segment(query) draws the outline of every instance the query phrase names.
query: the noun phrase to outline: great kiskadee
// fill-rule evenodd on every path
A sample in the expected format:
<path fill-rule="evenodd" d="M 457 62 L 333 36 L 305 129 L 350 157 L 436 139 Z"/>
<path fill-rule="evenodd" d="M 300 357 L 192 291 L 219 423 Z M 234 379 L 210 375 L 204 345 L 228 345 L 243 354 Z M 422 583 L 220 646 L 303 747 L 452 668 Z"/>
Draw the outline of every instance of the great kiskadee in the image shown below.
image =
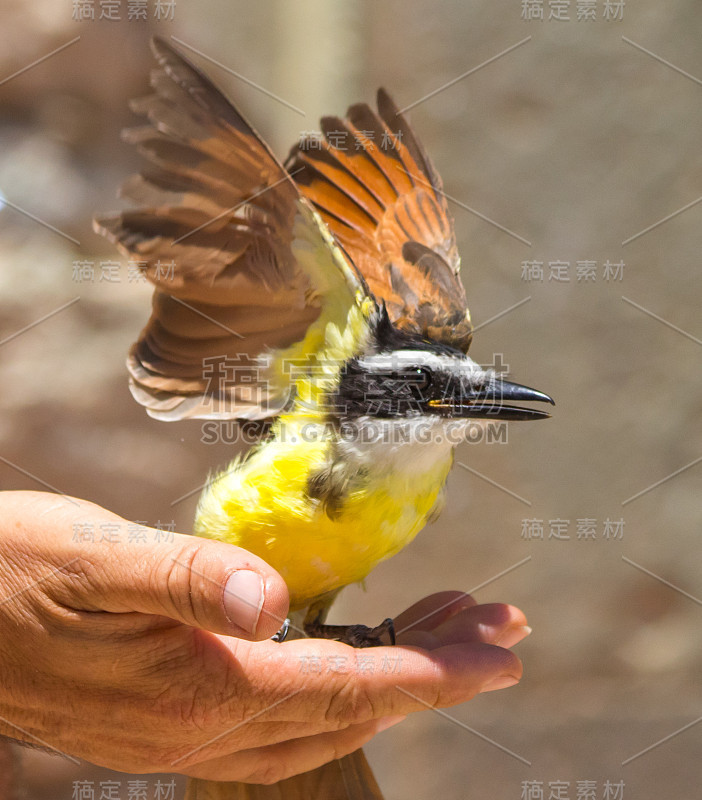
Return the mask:
<path fill-rule="evenodd" d="M 320 122 L 324 136 L 302 138 L 282 166 L 251 126 L 207 78 L 166 43 L 157 39 L 152 46 L 159 65 L 151 76 L 155 94 L 134 103 L 134 111 L 147 115 L 150 124 L 124 133 L 152 163 L 123 186 L 123 194 L 143 207 L 96 220 L 96 228 L 126 252 L 155 286 L 152 315 L 128 357 L 131 391 L 152 417 L 160 419 L 270 420 L 265 439 L 208 483 L 198 505 L 195 531 L 249 549 L 272 565 L 288 583 L 291 611 L 301 615 L 307 635 L 334 637 L 355 646 L 369 646 L 393 635 L 389 619 L 376 628 L 325 625 L 326 612 L 337 593 L 409 543 L 441 506 L 443 489 L 460 435 L 475 420 L 521 420 L 548 417 L 547 413 L 510 404 L 525 401 L 553 401 L 540 391 L 502 380 L 467 357 L 472 328 L 461 281 L 454 229 L 440 179 L 408 123 L 384 90 L 377 92 L 377 113 L 364 103 L 349 107 L 346 119 L 327 117 Z M 357 760 L 355 770 L 365 781 L 363 793 L 309 794 L 316 797 L 375 797 L 364 763 Z M 285 794 L 255 796 L 308 797 L 291 778 Z M 252 797 L 241 788 L 226 794 L 209 789 L 211 796 Z"/>

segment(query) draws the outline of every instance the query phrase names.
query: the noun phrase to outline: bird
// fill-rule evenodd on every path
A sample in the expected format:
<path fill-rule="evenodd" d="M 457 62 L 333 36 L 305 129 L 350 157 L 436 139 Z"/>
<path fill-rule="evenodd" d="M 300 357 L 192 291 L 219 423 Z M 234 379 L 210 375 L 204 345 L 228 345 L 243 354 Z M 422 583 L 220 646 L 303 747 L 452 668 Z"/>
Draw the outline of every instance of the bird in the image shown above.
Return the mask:
<path fill-rule="evenodd" d="M 454 226 L 440 177 L 405 116 L 384 89 L 377 90 L 377 110 L 358 102 L 343 117 L 323 117 L 320 135 L 304 134 L 282 162 L 211 80 L 165 40 L 154 38 L 151 45 L 157 64 L 150 78 L 154 94 L 132 102 L 133 111 L 146 117 L 146 125 L 124 131 L 124 138 L 144 155 L 149 165 L 127 180 L 120 192 L 136 206 L 95 220 L 95 229 L 134 261 L 154 287 L 151 316 L 127 358 L 131 393 L 152 417 L 165 421 L 196 419 L 261 426 L 261 440 L 207 482 L 196 511 L 195 533 L 241 546 L 264 559 L 279 572 L 290 589 L 290 629 L 362 648 L 395 641 L 390 617 L 375 626 L 326 624 L 330 606 L 344 586 L 364 580 L 374 567 L 406 546 L 441 509 L 456 444 L 471 424 L 547 418 L 548 411 L 514 403 L 554 401 L 545 393 L 504 379 L 467 356 L 473 329 L 463 286 Z M 382 798 L 361 750 L 308 775 L 287 779 L 284 793 L 264 794 L 276 787 L 201 787 L 188 797 Z"/>

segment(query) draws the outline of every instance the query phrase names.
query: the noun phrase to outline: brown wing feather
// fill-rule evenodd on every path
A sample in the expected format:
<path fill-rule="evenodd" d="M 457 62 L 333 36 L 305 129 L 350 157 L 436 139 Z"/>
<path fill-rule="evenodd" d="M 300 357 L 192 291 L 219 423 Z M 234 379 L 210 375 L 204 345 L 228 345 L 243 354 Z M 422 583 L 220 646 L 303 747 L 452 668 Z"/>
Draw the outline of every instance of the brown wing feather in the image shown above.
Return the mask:
<path fill-rule="evenodd" d="M 146 276 L 156 287 L 151 318 L 131 351 L 128 361 L 133 394 L 154 415 L 168 420 L 194 416 L 254 418 L 275 414 L 287 398 L 273 396 L 262 376 L 260 353 L 299 341 L 320 312 L 309 282 L 291 255 L 292 224 L 299 192 L 263 141 L 216 87 L 198 70 L 158 38 L 152 44 L 159 66 L 151 75 L 155 94 L 134 102 L 133 110 L 148 117 L 149 125 L 126 132 L 125 139 L 135 144 L 152 165 L 125 183 L 121 193 L 144 207 L 96 220 L 96 229 L 139 263 Z"/>
<path fill-rule="evenodd" d="M 278 412 L 287 399 L 273 394 L 264 378 L 265 353 L 300 340 L 319 313 L 319 300 L 291 253 L 293 219 L 300 190 L 315 206 L 375 296 L 384 301 L 395 325 L 467 350 L 471 329 L 462 287 L 452 221 L 439 177 L 411 128 L 384 90 L 378 91 L 378 114 L 362 103 L 349 107 L 346 119 L 326 116 L 321 123 L 325 138 L 315 150 L 305 141 L 293 148 L 285 170 L 251 126 L 207 78 L 166 43 L 156 38 L 152 44 L 159 66 L 151 75 L 155 94 L 132 103 L 135 111 L 148 117 L 148 125 L 126 131 L 124 138 L 135 145 L 151 164 L 124 184 L 121 194 L 143 207 L 95 220 L 96 229 L 136 261 L 156 288 L 151 318 L 130 352 L 128 363 L 133 394 L 155 417 L 173 419 L 195 416 L 261 418 Z"/>
<path fill-rule="evenodd" d="M 387 93 L 381 89 L 378 93 L 378 114 L 364 104 L 351 105 L 346 120 L 328 116 L 321 121 L 325 141 L 303 140 L 293 148 L 286 164 L 304 194 L 319 210 L 323 219 L 367 281 L 370 289 L 376 297 L 385 301 L 391 320 L 398 326 L 467 350 L 470 342 L 471 328 L 464 291 L 458 276 L 459 264 L 453 225 L 440 179 L 406 119 L 400 113 Z"/>

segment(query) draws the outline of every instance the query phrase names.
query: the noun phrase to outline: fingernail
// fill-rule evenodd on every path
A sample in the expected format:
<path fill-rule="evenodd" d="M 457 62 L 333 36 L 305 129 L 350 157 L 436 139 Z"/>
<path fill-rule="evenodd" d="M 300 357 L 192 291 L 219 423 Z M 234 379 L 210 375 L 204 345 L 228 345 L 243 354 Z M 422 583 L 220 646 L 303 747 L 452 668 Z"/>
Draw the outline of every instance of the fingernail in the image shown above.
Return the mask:
<path fill-rule="evenodd" d="M 397 724 L 405 719 L 406 719 L 406 715 L 397 715 L 393 716 L 389 716 L 379 719 L 376 724 L 376 731 L 379 732 L 383 731 L 390 727 Z"/>
<path fill-rule="evenodd" d="M 264 584 L 261 576 L 251 570 L 239 570 L 231 574 L 225 585 L 223 600 L 226 615 L 231 623 L 251 634 L 255 634 L 257 625 L 264 600 Z"/>
<path fill-rule="evenodd" d="M 532 630 L 529 626 L 519 626 L 507 629 L 501 638 L 498 639 L 495 643 L 504 648 L 510 648 L 531 634 Z"/>
<path fill-rule="evenodd" d="M 480 691 L 485 692 L 507 688 L 518 683 L 519 679 L 511 675 L 501 675 L 491 680 L 482 687 Z"/>

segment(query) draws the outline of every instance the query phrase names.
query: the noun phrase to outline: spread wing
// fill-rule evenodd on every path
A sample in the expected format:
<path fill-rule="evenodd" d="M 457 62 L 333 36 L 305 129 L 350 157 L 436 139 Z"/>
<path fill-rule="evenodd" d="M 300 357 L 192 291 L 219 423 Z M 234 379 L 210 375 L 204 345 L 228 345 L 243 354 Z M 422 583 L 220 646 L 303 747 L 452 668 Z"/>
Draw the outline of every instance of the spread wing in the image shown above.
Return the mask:
<path fill-rule="evenodd" d="M 263 419 L 279 413 L 290 401 L 290 388 L 271 367 L 273 353 L 300 356 L 308 345 L 322 342 L 328 322 L 343 328 L 349 308 L 363 300 L 382 300 L 395 325 L 466 350 L 471 330 L 461 281 L 453 227 L 439 178 L 410 127 L 384 91 L 378 92 L 378 115 L 365 105 L 351 106 L 347 119 L 325 118 L 322 122 L 325 138 L 316 149 L 307 139 L 293 149 L 285 169 L 235 108 L 203 74 L 161 39 L 151 42 L 158 64 L 150 79 L 156 94 L 134 102 L 133 110 L 148 117 L 149 124 L 124 134 L 151 163 L 125 183 L 121 193 L 141 207 L 97 219 L 94 226 L 134 261 L 155 286 L 151 317 L 129 354 L 130 388 L 149 414 L 160 419 L 205 418 Z M 348 138 L 348 146 L 339 141 L 337 133 Z"/>
<path fill-rule="evenodd" d="M 294 251 L 320 242 L 324 235 L 317 217 L 300 197 L 298 188 L 258 135 L 210 81 L 162 40 L 155 39 L 151 44 L 159 65 L 150 78 L 156 94 L 134 102 L 134 111 L 147 115 L 150 125 L 124 132 L 126 140 L 137 145 L 151 165 L 125 183 L 120 193 L 143 207 L 96 219 L 96 230 L 117 244 L 140 268 L 155 286 L 151 318 L 127 357 L 132 393 L 151 415 L 165 420 L 191 417 L 259 419 L 277 414 L 289 401 L 289 388 L 270 380 L 268 353 L 303 340 L 323 310 L 325 290 Z M 342 277 L 351 284 L 347 302 L 353 302 L 354 282 L 349 268 Z M 326 266 L 335 271 L 342 257 L 337 251 Z M 329 281 L 325 294 L 338 296 L 338 285 Z"/>
<path fill-rule="evenodd" d="M 460 261 L 456 248 L 453 221 L 449 213 L 440 178 L 407 121 L 384 90 L 380 89 L 377 96 L 378 114 L 365 104 L 351 105 L 345 119 L 326 117 L 321 120 L 323 139 L 305 138 L 290 153 L 286 166 L 365 279 L 375 297 L 385 302 L 391 320 L 399 327 L 448 344 L 466 351 L 470 343 L 471 327 L 464 290 L 458 276 Z"/>

